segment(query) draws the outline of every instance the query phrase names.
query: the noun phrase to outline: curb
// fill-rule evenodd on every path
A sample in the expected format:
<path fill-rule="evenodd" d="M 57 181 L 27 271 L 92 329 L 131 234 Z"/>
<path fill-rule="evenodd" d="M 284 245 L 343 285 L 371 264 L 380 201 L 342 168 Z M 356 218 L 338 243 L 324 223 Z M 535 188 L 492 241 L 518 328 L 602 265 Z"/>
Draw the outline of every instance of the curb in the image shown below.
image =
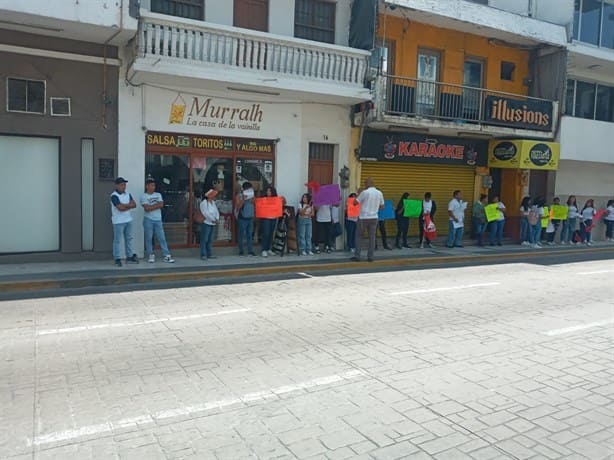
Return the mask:
<path fill-rule="evenodd" d="M 382 268 L 388 267 L 393 268 L 421 265 L 432 265 L 444 263 L 461 263 L 496 260 L 505 261 L 511 261 L 519 259 L 533 259 L 537 256 L 544 257 L 551 257 L 572 254 L 610 253 L 614 254 L 614 248 L 587 248 L 585 249 L 562 249 L 551 252 L 547 251 L 521 252 L 502 254 L 490 254 L 459 256 L 449 255 L 411 258 L 397 258 L 381 259 L 371 262 L 333 261 L 311 264 L 278 264 L 271 266 L 265 266 L 211 269 L 200 269 L 178 272 L 168 272 L 145 274 L 125 275 L 108 275 L 67 278 L 62 280 L 52 279 L 13 281 L 0 281 L 0 293 L 13 293 L 23 291 L 33 291 L 111 286 L 118 286 L 144 283 L 194 281 L 217 278 L 246 276 L 267 275 L 283 273 L 306 272 L 316 272 L 336 270 L 373 267 Z"/>

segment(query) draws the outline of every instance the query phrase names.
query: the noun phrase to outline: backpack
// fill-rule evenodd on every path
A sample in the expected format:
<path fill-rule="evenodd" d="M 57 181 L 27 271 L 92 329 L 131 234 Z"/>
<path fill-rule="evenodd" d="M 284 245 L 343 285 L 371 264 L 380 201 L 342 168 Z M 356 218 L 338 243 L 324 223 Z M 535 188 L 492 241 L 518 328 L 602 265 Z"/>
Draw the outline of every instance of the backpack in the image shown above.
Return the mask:
<path fill-rule="evenodd" d="M 532 207 L 529 212 L 528 217 L 528 221 L 531 226 L 537 225 L 537 224 L 539 220 L 539 214 L 536 208 Z"/>

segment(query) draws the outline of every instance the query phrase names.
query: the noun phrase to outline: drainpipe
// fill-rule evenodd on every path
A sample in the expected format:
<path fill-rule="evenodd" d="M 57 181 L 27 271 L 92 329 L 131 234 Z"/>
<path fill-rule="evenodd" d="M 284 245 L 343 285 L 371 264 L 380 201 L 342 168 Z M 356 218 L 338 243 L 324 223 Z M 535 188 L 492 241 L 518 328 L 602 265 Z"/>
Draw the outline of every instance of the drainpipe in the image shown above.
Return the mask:
<path fill-rule="evenodd" d="M 107 73 L 108 46 L 111 41 L 123 31 L 123 10 L 124 0 L 120 0 L 120 18 L 119 29 L 112 34 L 103 44 L 103 54 L 104 52 L 103 61 L 103 86 L 102 101 L 101 122 L 103 130 L 109 128 L 106 121 L 107 113 L 107 107 L 110 103 L 107 97 L 108 82 Z"/>

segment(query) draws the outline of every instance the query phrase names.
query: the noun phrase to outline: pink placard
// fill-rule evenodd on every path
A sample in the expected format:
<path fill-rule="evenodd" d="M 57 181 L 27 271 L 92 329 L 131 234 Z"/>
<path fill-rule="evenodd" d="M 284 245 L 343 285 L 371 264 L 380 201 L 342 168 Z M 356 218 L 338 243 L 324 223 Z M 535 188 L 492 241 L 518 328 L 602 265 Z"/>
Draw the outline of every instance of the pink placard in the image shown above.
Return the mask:
<path fill-rule="evenodd" d="M 338 184 L 330 184 L 328 185 L 321 185 L 318 191 L 314 194 L 313 201 L 314 206 L 331 205 L 339 205 L 341 201 L 341 192 Z"/>

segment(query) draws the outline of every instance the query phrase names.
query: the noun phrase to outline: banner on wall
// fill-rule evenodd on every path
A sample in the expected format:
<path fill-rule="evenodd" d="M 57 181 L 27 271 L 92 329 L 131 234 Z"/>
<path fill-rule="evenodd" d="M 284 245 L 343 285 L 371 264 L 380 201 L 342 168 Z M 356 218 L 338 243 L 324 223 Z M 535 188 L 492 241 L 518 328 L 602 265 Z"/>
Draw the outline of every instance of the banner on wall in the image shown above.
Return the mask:
<path fill-rule="evenodd" d="M 560 156 L 560 144 L 556 143 L 527 140 L 496 140 L 490 142 L 488 152 L 488 166 L 494 168 L 552 170 L 557 170 Z"/>

